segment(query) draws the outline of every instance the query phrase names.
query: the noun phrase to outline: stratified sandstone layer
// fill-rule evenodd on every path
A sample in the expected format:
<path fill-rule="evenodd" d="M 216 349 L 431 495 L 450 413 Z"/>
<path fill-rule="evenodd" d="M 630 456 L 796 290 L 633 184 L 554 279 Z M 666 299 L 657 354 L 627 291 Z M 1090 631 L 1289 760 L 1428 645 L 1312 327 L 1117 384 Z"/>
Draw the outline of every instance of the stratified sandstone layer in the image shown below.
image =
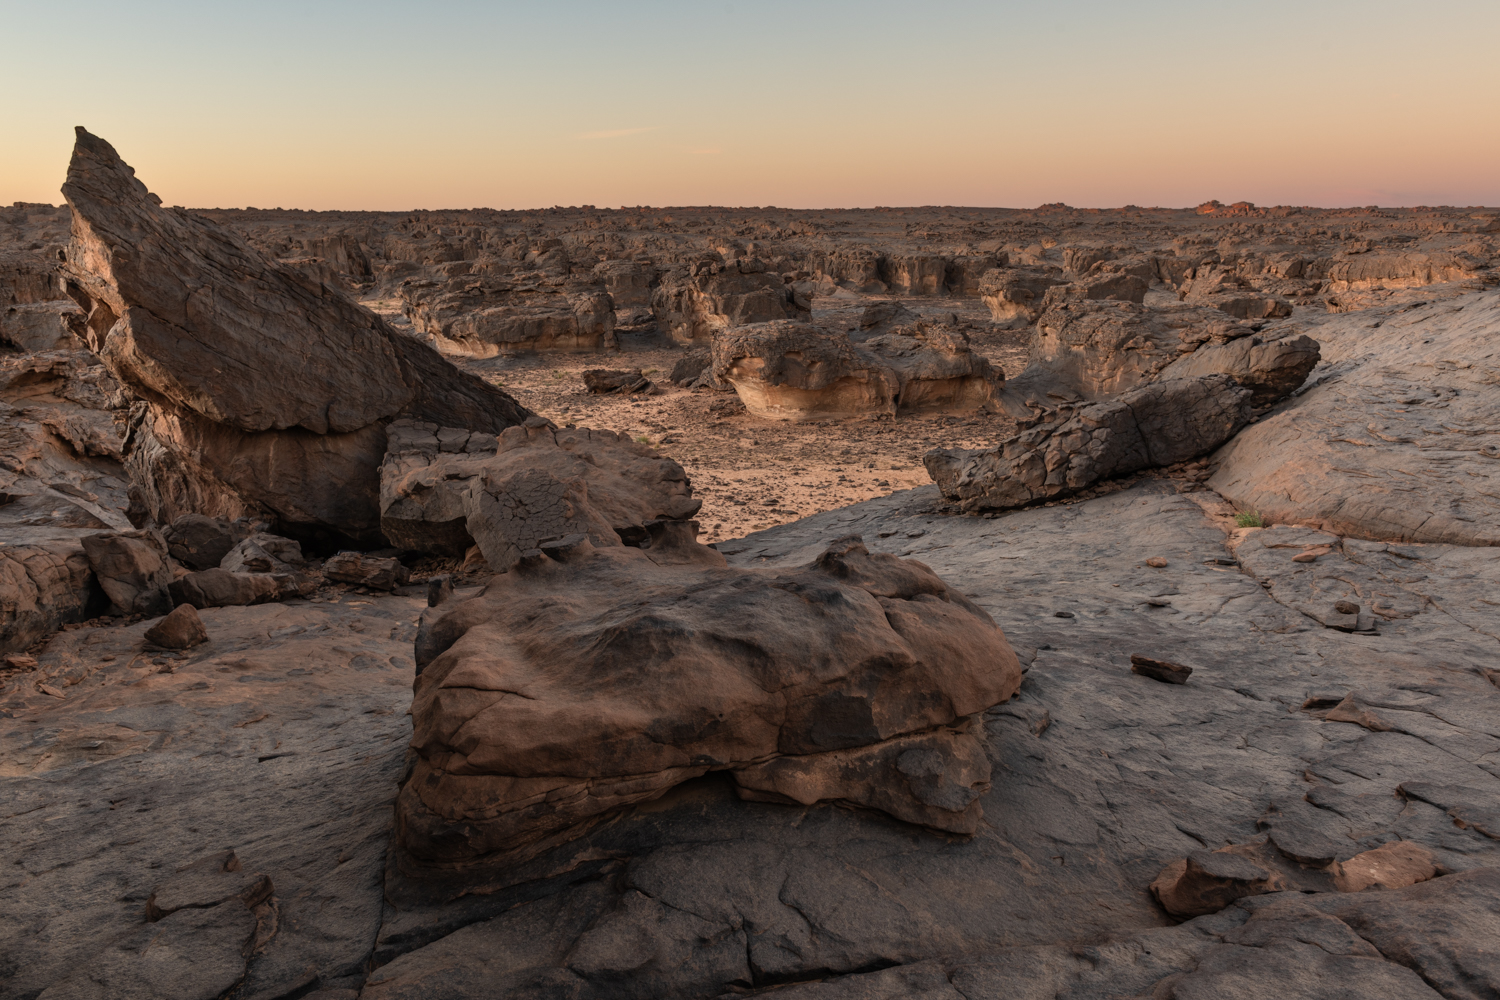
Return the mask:
<path fill-rule="evenodd" d="M 718 551 L 694 543 L 695 524 L 662 524 L 646 548 L 597 547 L 580 535 L 546 547 L 492 580 L 482 595 L 455 605 L 429 626 L 418 641 L 413 746 L 420 758 L 398 801 L 402 843 L 417 859 L 438 864 L 474 863 L 494 854 L 524 855 L 586 828 L 591 820 L 710 772 L 751 767 L 751 794 L 779 801 L 837 799 L 861 802 L 937 828 L 974 833 L 989 769 L 973 737 L 943 729 L 1007 699 L 1020 686 L 1020 667 L 1003 634 L 989 616 L 920 564 L 870 554 L 857 538 L 839 540 L 808 564 L 777 572 L 729 568 Z"/>
<path fill-rule="evenodd" d="M 162 207 L 108 143 L 80 129 L 64 192 L 73 211 L 73 238 L 68 251 L 69 292 L 87 309 L 87 342 L 120 381 L 144 401 L 133 414 L 125 457 L 143 513 L 164 522 L 186 512 L 228 516 L 261 511 L 304 529 L 324 527 L 359 539 L 378 532 L 377 471 L 384 448 L 384 423 L 399 415 L 495 433 L 524 419 L 529 412 L 501 391 L 456 370 L 423 344 L 397 333 L 335 288 L 268 260 L 238 237 L 196 214 Z"/>

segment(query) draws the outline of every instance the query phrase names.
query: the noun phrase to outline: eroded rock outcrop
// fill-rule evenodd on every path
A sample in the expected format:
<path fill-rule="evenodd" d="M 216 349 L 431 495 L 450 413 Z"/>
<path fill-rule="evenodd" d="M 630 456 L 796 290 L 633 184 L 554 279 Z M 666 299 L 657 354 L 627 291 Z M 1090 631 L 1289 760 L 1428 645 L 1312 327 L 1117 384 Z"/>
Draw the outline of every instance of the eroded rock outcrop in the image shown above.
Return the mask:
<path fill-rule="evenodd" d="M 958 330 L 922 320 L 877 333 L 878 324 L 852 335 L 830 332 L 796 320 L 753 325 L 721 334 L 714 339 L 712 375 L 733 385 L 745 407 L 759 416 L 784 420 L 918 412 L 965 412 L 990 406 L 1003 375 L 970 349 L 967 338 Z"/>
<path fill-rule="evenodd" d="M 233 517 L 259 511 L 306 531 L 327 528 L 357 539 L 378 536 L 377 471 L 383 452 L 385 423 L 400 415 L 497 432 L 526 418 L 527 411 L 504 393 L 453 368 L 429 347 L 403 336 L 335 289 L 268 260 L 239 237 L 190 212 L 162 208 L 110 145 L 80 128 L 64 191 L 74 214 L 67 270 L 69 292 L 87 311 L 86 338 L 113 375 L 144 400 L 133 413 L 124 456 L 143 515 L 163 523 L 190 512 Z"/>
<path fill-rule="evenodd" d="M 995 322 L 1029 324 L 1041 314 L 1044 297 L 1049 289 L 1066 281 L 1060 270 L 1040 267 L 1005 267 L 991 270 L 982 275 L 978 284 L 978 292 Z"/>
<path fill-rule="evenodd" d="M 400 548 L 459 556 L 477 543 L 492 572 L 503 572 L 542 543 L 574 534 L 586 535 L 597 546 L 639 543 L 654 520 L 690 518 L 701 507 L 681 466 L 624 435 L 586 428 L 559 430 L 538 417 L 521 427 L 507 429 L 499 437 L 401 420 L 390 425 L 388 452 L 381 472 L 382 529 Z"/>
<path fill-rule="evenodd" d="M 526 351 L 597 351 L 615 348 L 615 305 L 610 294 L 600 288 L 577 285 L 570 287 L 541 282 L 462 275 L 443 283 L 412 281 L 402 284 L 403 311 L 415 328 L 432 337 L 442 352 L 482 358 Z"/>
<path fill-rule="evenodd" d="M 1266 406 L 1300 386 L 1319 359 L 1318 344 L 1292 327 L 1261 334 L 1251 324 L 1232 320 L 1213 310 L 1191 307 L 1156 309 L 1130 302 L 1064 301 L 1053 305 L 1038 319 L 1027 368 L 1007 385 L 1011 394 L 1044 405 L 1059 400 L 1098 399 L 1162 378 L 1188 378 L 1203 374 L 1224 373 L 1255 392 L 1255 405 Z"/>
<path fill-rule="evenodd" d="M 768 272 L 762 262 L 748 259 L 726 264 L 698 264 L 663 276 L 660 284 L 652 293 L 652 309 L 662 330 L 679 344 L 707 343 L 720 331 L 749 324 L 805 317 L 809 310 L 796 302 L 790 287 L 779 274 Z"/>
<path fill-rule="evenodd" d="M 413 745 L 420 757 L 398 800 L 399 829 L 406 850 L 425 862 L 456 865 L 501 852 L 518 855 L 566 836 L 620 806 L 657 797 L 677 784 L 710 771 L 748 768 L 747 795 L 791 800 L 849 798 L 942 829 L 972 833 L 989 774 L 982 752 L 948 727 L 1013 695 L 1022 680 L 1016 656 L 990 617 L 920 564 L 869 553 L 856 536 L 838 540 L 809 565 L 774 572 L 729 568 L 717 552 L 694 542 L 695 524 L 661 524 L 647 548 L 597 547 L 581 537 L 527 557 L 474 598 L 453 604 L 418 641 Z"/>
<path fill-rule="evenodd" d="M 970 512 L 1018 507 L 1076 492 L 1100 480 L 1195 458 L 1213 450 L 1250 422 L 1252 392 L 1225 375 L 1213 375 L 1153 382 L 1102 401 L 1080 406 L 1064 405 L 1024 424 L 1021 432 L 988 450 L 936 449 L 923 456 L 925 465 L 944 495 Z"/>

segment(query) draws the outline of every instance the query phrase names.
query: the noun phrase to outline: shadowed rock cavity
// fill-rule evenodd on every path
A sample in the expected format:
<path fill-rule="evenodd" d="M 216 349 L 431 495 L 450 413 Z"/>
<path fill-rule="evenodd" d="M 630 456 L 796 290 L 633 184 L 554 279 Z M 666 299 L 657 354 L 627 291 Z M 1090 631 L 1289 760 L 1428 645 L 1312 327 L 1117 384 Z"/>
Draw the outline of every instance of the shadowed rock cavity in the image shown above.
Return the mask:
<path fill-rule="evenodd" d="M 384 453 L 384 425 L 400 415 L 496 433 L 525 419 L 530 413 L 503 392 L 455 369 L 428 347 L 396 332 L 337 288 L 266 258 L 237 236 L 185 210 L 163 208 L 108 143 L 80 128 L 63 192 L 73 212 L 66 278 L 69 294 L 87 311 L 85 338 L 116 378 L 143 400 L 133 407 L 124 450 L 137 517 L 166 523 L 187 512 L 234 518 L 249 513 L 273 514 L 286 529 L 328 529 L 357 540 L 378 539 L 377 471 Z"/>
<path fill-rule="evenodd" d="M 693 542 L 696 524 L 660 523 L 648 548 L 598 547 L 579 536 L 526 556 L 477 597 L 451 605 L 418 639 L 413 742 L 419 759 L 397 802 L 401 843 L 419 861 L 455 866 L 500 853 L 519 857 L 575 835 L 604 814 L 711 771 L 730 770 L 746 798 L 799 803 L 840 800 L 877 808 L 909 821 L 965 835 L 977 830 L 990 765 L 966 718 L 1012 697 L 1021 683 L 1020 663 L 989 616 L 919 563 L 869 553 L 856 536 L 840 539 L 808 565 L 780 570 L 732 569 L 716 551 Z"/>

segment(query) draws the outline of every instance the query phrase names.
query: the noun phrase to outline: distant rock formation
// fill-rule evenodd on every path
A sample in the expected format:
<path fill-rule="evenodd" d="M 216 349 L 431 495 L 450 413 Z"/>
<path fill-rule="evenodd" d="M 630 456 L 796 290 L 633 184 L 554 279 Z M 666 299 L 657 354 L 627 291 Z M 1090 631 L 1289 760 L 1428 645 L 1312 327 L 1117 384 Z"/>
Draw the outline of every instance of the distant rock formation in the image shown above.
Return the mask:
<path fill-rule="evenodd" d="M 496 433 L 525 419 L 530 413 L 501 391 L 452 367 L 430 348 L 398 333 L 335 288 L 267 259 L 237 236 L 190 212 L 162 207 L 108 143 L 80 128 L 64 192 L 73 211 L 73 238 L 68 250 L 67 290 L 87 313 L 85 338 L 113 374 L 144 401 L 133 410 L 124 452 L 138 517 L 168 522 L 185 512 L 234 517 L 253 511 L 273 515 L 287 531 L 329 530 L 360 541 L 378 539 L 377 471 L 384 452 L 384 425 L 399 415 Z"/>
<path fill-rule="evenodd" d="M 785 420 L 922 412 L 970 412 L 990 406 L 1003 375 L 983 357 L 971 351 L 966 336 L 954 329 L 925 320 L 892 327 L 878 334 L 879 325 L 851 334 L 831 332 L 799 321 L 781 321 L 736 328 L 714 337 L 712 375 L 732 385 L 749 411 L 763 417 Z"/>
<path fill-rule="evenodd" d="M 723 265 L 698 264 L 664 275 L 659 286 L 652 292 L 652 309 L 662 330 L 678 343 L 686 345 L 710 342 L 716 333 L 730 328 L 776 320 L 806 318 L 808 310 L 794 300 L 792 289 L 779 274 L 768 272 L 762 262 L 743 260 Z"/>
<path fill-rule="evenodd" d="M 536 282 L 462 275 L 443 281 L 408 281 L 401 286 L 403 311 L 416 329 L 431 336 L 442 353 L 484 357 L 526 351 L 592 352 L 614 348 L 615 306 L 609 293 L 582 285 L 560 286 Z"/>

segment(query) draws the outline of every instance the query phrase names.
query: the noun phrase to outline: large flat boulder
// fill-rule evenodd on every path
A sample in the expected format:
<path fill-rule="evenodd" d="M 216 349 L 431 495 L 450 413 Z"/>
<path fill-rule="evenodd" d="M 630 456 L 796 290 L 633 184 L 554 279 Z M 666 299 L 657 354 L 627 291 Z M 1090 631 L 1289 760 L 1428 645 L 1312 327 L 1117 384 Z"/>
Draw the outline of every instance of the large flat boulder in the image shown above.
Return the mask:
<path fill-rule="evenodd" d="M 383 425 L 399 415 L 495 433 L 526 418 L 528 412 L 503 392 L 452 367 L 430 348 L 397 332 L 337 289 L 270 260 L 236 235 L 193 213 L 162 207 L 108 143 L 80 128 L 64 191 L 74 215 L 66 272 L 69 292 L 87 312 L 86 338 L 113 375 L 143 399 L 127 442 L 126 459 L 144 512 L 161 523 L 191 512 L 230 517 L 260 511 L 307 530 L 327 528 L 358 539 L 378 537 L 377 471 L 383 451 Z"/>
<path fill-rule="evenodd" d="M 418 641 L 413 744 L 420 758 L 398 801 L 404 848 L 421 861 L 449 865 L 535 851 L 630 803 L 648 800 L 706 772 L 752 768 L 745 784 L 752 799 L 856 801 L 943 829 L 972 834 L 990 774 L 973 737 L 945 728 L 1012 696 L 1020 682 L 1020 664 L 990 617 L 920 564 L 870 554 L 856 536 L 838 540 L 809 564 L 773 572 L 730 568 L 718 552 L 693 542 L 696 524 L 663 525 L 646 548 L 596 547 L 580 536 L 525 558 L 475 598 L 455 604 Z"/>
<path fill-rule="evenodd" d="M 1370 314 L 1332 316 L 1312 329 L 1322 345 L 1323 361 L 1310 378 L 1311 387 L 1233 439 L 1213 457 L 1219 466 L 1209 485 L 1243 509 L 1259 511 L 1268 522 L 1306 524 L 1357 537 L 1480 545 L 1500 545 L 1500 501 L 1492 484 L 1500 473 L 1500 366 L 1494 342 L 1500 327 L 1500 294 L 1492 291 L 1408 310 L 1389 309 Z"/>

